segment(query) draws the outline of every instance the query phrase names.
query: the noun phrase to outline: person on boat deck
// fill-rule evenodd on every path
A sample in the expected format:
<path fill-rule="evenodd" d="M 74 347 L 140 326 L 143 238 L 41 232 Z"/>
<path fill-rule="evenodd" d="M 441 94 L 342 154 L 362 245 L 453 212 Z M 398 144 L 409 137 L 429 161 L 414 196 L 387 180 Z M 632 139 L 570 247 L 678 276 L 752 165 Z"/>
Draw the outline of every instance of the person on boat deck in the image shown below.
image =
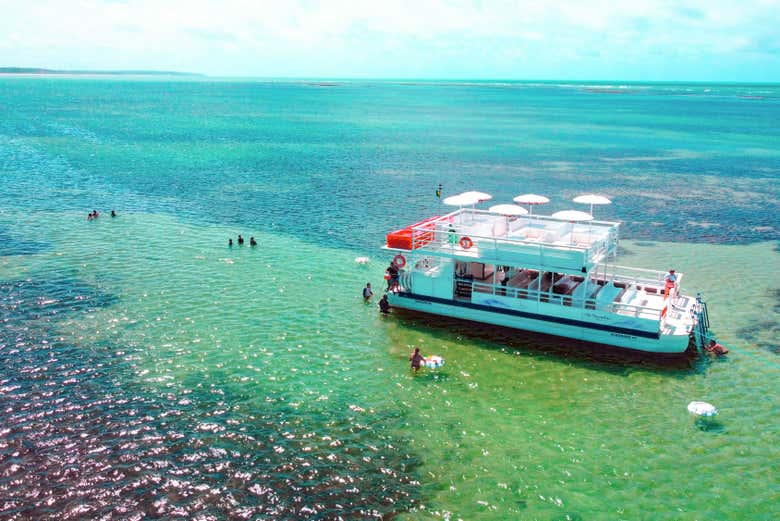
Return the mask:
<path fill-rule="evenodd" d="M 250 238 L 250 246 L 255 247 L 253 246 L 257 246 L 258 243 L 253 236 L 251 237 Z"/>
<path fill-rule="evenodd" d="M 706 350 L 711 353 L 718 355 L 725 355 L 730 351 L 726 347 L 718 343 L 714 340 L 710 340 L 709 344 L 706 346 Z"/>
<path fill-rule="evenodd" d="M 501 294 L 505 294 L 505 288 L 507 281 L 507 277 L 503 267 L 499 266 L 496 272 L 496 280 L 502 287 L 500 291 Z"/>
<path fill-rule="evenodd" d="M 239 245 L 243 245 L 244 244 L 244 240 L 242 236 L 239 233 L 237 241 Z"/>
<path fill-rule="evenodd" d="M 410 355 L 409 359 L 411 363 L 411 369 L 417 372 L 421 366 L 424 360 L 424 356 L 420 352 L 420 348 L 415 348 L 414 352 Z"/>
<path fill-rule="evenodd" d="M 668 297 L 672 289 L 676 289 L 677 281 L 677 277 L 674 269 L 671 269 L 664 279 L 665 283 L 665 297 Z"/>
<path fill-rule="evenodd" d="M 363 297 L 366 302 L 368 302 L 371 298 L 373 296 L 373 292 L 370 283 L 367 283 L 365 287 L 363 289 Z"/>
<path fill-rule="evenodd" d="M 397 289 L 399 285 L 399 274 L 398 269 L 394 262 L 391 262 L 387 270 L 389 276 L 388 285 L 388 291 L 393 291 Z"/>
<path fill-rule="evenodd" d="M 385 314 L 389 313 L 390 309 L 390 305 L 386 294 L 384 294 L 380 300 L 378 304 L 381 312 Z"/>

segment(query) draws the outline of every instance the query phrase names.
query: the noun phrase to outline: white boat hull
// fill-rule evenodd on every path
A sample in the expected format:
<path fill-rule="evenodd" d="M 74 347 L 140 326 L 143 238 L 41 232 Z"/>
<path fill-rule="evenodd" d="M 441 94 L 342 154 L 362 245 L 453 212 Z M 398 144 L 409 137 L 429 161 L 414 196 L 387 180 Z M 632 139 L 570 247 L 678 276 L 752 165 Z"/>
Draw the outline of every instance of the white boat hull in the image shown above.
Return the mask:
<path fill-rule="evenodd" d="M 579 340 L 599 344 L 604 344 L 643 352 L 665 354 L 682 354 L 688 349 L 690 339 L 688 335 L 671 335 L 627 327 L 611 322 L 612 317 L 604 316 L 603 320 L 593 321 L 530 313 L 506 309 L 494 309 L 469 302 L 442 299 L 408 293 L 388 293 L 388 299 L 392 306 L 400 308 L 534 332 Z"/>

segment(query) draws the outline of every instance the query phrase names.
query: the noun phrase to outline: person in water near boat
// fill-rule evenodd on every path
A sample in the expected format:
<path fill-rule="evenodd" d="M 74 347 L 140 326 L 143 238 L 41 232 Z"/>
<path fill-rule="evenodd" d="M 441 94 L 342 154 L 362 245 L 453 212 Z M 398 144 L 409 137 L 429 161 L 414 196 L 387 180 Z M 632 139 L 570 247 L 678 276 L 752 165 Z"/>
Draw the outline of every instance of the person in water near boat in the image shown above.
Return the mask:
<path fill-rule="evenodd" d="M 672 289 L 674 289 L 676 293 L 677 285 L 677 277 L 674 269 L 670 269 L 668 274 L 664 277 L 665 285 L 665 297 L 668 297 Z"/>
<path fill-rule="evenodd" d="M 251 237 L 250 238 L 250 246 L 255 247 L 253 246 L 257 246 L 258 243 L 253 236 Z"/>
<path fill-rule="evenodd" d="M 726 347 L 718 343 L 714 340 L 710 340 L 710 341 L 706 347 L 706 350 L 711 353 L 718 355 L 725 355 L 730 351 Z"/>
<path fill-rule="evenodd" d="M 390 311 L 390 306 L 387 295 L 385 293 L 380 300 L 378 304 L 381 312 L 387 315 Z"/>
<path fill-rule="evenodd" d="M 372 296 L 373 296 L 373 292 L 370 283 L 366 283 L 366 285 L 363 289 L 363 295 L 364 301 L 369 302 Z"/>
<path fill-rule="evenodd" d="M 239 233 L 237 241 L 239 245 L 243 245 L 244 244 L 244 240 L 242 236 Z"/>
<path fill-rule="evenodd" d="M 425 358 L 420 352 L 420 348 L 415 348 L 414 352 L 410 355 L 409 359 L 411 363 L 411 368 L 416 372 L 419 370 Z"/>
<path fill-rule="evenodd" d="M 115 210 L 112 209 L 110 214 L 112 218 L 116 217 L 117 215 L 115 211 Z"/>

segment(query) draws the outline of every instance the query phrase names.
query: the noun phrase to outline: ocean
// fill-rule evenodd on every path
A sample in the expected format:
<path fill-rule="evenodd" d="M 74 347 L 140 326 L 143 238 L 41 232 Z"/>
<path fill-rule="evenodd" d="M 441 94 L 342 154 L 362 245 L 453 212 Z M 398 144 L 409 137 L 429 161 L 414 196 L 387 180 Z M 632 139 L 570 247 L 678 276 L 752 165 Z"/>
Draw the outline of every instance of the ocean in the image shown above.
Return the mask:
<path fill-rule="evenodd" d="M 0 77 L 0 519 L 340 519 L 767 519 L 780 518 L 778 387 L 780 336 L 780 86 L 724 84 L 185 79 Z M 551 198 L 543 213 L 578 207 L 570 199 L 587 191 L 608 195 L 614 204 L 595 208 L 597 219 L 622 221 L 621 265 L 684 272 L 683 290 L 705 295 L 715 336 L 734 348 L 727 357 L 662 359 L 406 312 L 383 316 L 360 296 L 366 281 L 381 289 L 388 255 L 380 249 L 386 233 L 448 210 L 434 194 L 440 183 L 445 196 L 473 189 L 492 193 L 496 204 L 531 191 Z M 413 375 L 406 360 L 413 347 L 445 357 L 444 368 Z M 714 423 L 695 422 L 685 409 L 691 400 L 711 401 L 721 412 Z M 248 244 L 227 246 L 241 233 Z"/>

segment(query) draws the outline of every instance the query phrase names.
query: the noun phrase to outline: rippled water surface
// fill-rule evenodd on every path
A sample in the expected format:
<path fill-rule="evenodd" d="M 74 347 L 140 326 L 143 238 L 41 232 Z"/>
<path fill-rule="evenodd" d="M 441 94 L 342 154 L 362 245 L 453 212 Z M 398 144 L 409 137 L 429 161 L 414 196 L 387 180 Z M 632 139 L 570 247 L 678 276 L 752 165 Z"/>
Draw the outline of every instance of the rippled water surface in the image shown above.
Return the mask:
<path fill-rule="evenodd" d="M 10 78 L 0 84 L 0 518 L 368 519 L 774 519 L 778 517 L 777 380 L 780 375 L 778 209 L 780 91 L 776 86 L 477 84 L 182 82 Z M 447 195 L 470 187 L 493 192 L 502 203 L 521 191 L 547 194 L 553 211 L 572 207 L 569 198 L 586 190 L 611 194 L 616 204 L 596 209 L 597 216 L 624 221 L 623 265 L 684 271 L 687 291 L 704 291 L 717 336 L 736 348 L 727 358 L 652 359 L 467 323 L 405 313 L 382 317 L 359 297 L 366 280 L 381 288 L 385 257 L 380 249 L 386 231 L 445 210 L 432 193 L 439 182 Z M 413 346 L 446 357 L 445 368 L 411 376 L 406 359 Z M 722 411 L 717 423 L 693 423 L 684 407 L 695 399 L 710 401 Z M 258 248 L 226 244 L 239 233 L 257 238 Z M 103 213 L 96 222 L 84 219 L 94 207 Z M 373 258 L 366 266 L 353 263 L 358 254 Z"/>

